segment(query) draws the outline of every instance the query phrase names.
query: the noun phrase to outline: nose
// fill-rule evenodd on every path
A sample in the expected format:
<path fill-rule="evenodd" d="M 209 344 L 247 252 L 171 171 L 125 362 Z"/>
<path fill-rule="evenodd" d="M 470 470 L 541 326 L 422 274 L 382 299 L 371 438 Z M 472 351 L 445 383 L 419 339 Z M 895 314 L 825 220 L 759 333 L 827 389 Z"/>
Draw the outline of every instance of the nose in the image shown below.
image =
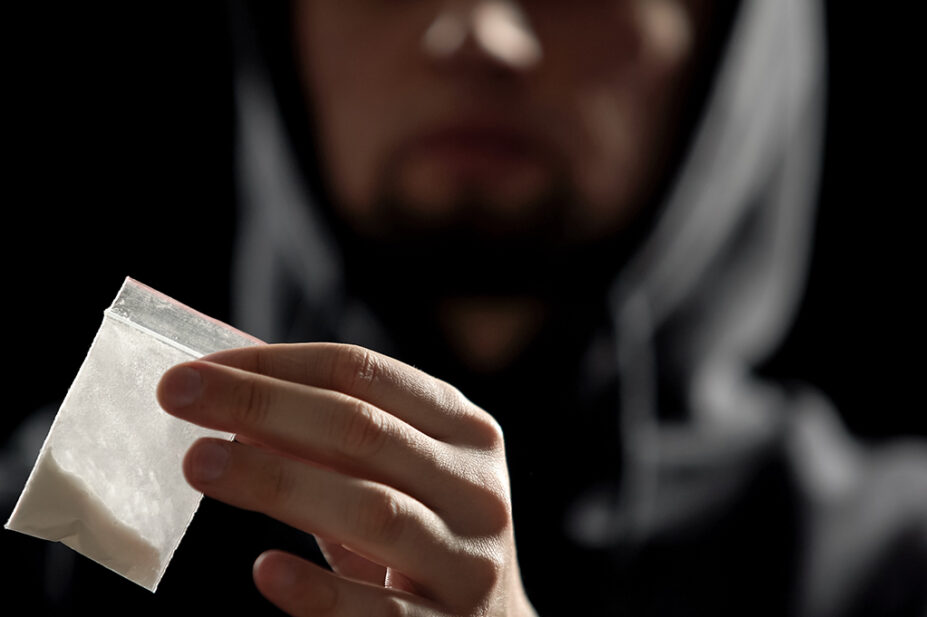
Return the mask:
<path fill-rule="evenodd" d="M 527 71 L 537 66 L 542 58 L 542 48 L 539 40 L 519 4 L 511 0 L 484 0 L 475 2 L 446 2 L 423 35 L 422 46 L 425 53 L 436 60 L 447 60 L 474 53 L 499 65 L 515 71 Z"/>

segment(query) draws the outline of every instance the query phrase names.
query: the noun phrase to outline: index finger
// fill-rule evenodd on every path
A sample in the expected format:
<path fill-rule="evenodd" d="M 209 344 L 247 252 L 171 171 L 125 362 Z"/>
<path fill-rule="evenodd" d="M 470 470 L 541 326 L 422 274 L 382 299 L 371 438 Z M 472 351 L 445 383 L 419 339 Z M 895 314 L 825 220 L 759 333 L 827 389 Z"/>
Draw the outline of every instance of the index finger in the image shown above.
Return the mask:
<path fill-rule="evenodd" d="M 301 343 L 265 345 L 223 351 L 205 356 L 204 360 L 288 381 L 337 391 L 368 402 L 397 417 L 431 437 L 445 442 L 458 441 L 462 435 L 474 436 L 474 430 L 487 430 L 489 435 L 496 435 L 498 431 L 488 414 L 482 413 L 454 387 L 400 361 L 359 346 L 333 343 Z"/>

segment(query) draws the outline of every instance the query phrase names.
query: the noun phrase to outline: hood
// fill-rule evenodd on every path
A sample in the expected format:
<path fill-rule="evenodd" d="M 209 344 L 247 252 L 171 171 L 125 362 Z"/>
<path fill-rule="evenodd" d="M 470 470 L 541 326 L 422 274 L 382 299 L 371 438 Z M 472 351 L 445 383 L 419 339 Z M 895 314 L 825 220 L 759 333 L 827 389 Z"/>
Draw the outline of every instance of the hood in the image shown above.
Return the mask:
<path fill-rule="evenodd" d="M 622 493 L 626 525 L 643 535 L 720 508 L 751 475 L 751 468 L 788 422 L 786 393 L 757 378 L 752 370 L 777 348 L 790 327 L 803 292 L 813 232 L 824 127 L 825 48 L 823 6 L 818 2 L 747 0 L 741 3 L 692 145 L 672 185 L 653 233 L 617 280 L 610 299 L 618 333 L 618 359 L 623 377 L 622 425 L 628 454 L 627 485 Z"/>
<path fill-rule="evenodd" d="M 610 521 L 604 529 L 584 524 L 590 542 L 625 534 L 643 535 L 724 503 L 722 497 L 744 477 L 751 458 L 777 429 L 781 394 L 754 378 L 751 370 L 777 347 L 790 325 L 802 293 L 810 247 L 823 128 L 824 41 L 823 6 L 806 0 L 743 0 L 738 7 L 700 118 L 648 234 L 610 288 L 609 305 L 616 342 L 615 364 L 622 384 L 619 420 L 626 447 L 625 481 L 617 516 L 592 518 Z M 327 339 L 361 342 L 389 353 L 390 341 L 377 330 L 364 307 L 347 296 L 337 248 L 323 211 L 313 205 L 313 182 L 305 177 L 290 142 L 274 80 L 265 65 L 245 5 L 237 5 L 232 17 L 236 33 L 237 170 L 241 219 L 234 279 L 233 320 L 239 328 L 273 342 Z"/>

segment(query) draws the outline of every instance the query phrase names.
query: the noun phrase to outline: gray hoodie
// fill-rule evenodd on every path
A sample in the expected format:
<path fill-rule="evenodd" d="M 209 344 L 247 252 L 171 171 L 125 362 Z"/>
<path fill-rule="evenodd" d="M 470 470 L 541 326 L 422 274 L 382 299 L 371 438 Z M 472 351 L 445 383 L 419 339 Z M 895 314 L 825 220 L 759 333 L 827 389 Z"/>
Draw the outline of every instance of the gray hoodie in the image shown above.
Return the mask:
<path fill-rule="evenodd" d="M 812 0 L 742 0 L 690 143 L 664 194 L 651 230 L 609 286 L 601 328 L 581 345 L 574 384 L 538 383 L 523 378 L 489 387 L 509 443 L 519 553 L 528 593 L 543 615 L 793 615 L 801 617 L 927 615 L 927 445 L 914 439 L 871 448 L 850 438 L 825 396 L 810 387 L 787 387 L 758 378 L 754 369 L 777 348 L 793 319 L 803 291 L 816 197 L 823 128 L 825 61 L 821 2 Z M 267 341 L 334 339 L 361 343 L 389 353 L 397 348 L 395 338 L 365 303 L 347 292 L 338 246 L 295 155 L 274 86 L 259 55 L 247 15 L 236 2 L 233 17 L 239 50 L 236 66 L 237 164 L 240 200 L 234 306 L 235 325 Z M 206 502 L 156 596 L 140 595 L 52 544 L 42 570 L 48 614 L 124 614 L 126 606 L 136 615 L 202 610 L 259 611 L 268 605 L 252 591 L 248 564 L 258 552 L 272 546 L 298 551 L 305 534 L 289 534 L 263 519 Z M 531 403 L 552 399 L 550 415 L 569 413 L 581 440 L 586 426 L 605 427 L 595 438 L 558 448 L 538 411 L 539 428 L 526 429 L 524 419 L 505 415 L 505 407 L 525 384 L 540 390 Z M 0 475 L 14 467 L 2 460 Z"/>
<path fill-rule="evenodd" d="M 577 544 L 594 548 L 622 546 L 627 554 L 700 526 L 723 528 L 726 517 L 772 460 L 780 460 L 794 508 L 796 540 L 785 608 L 792 615 L 822 616 L 888 611 L 891 605 L 927 611 L 927 582 L 898 591 L 883 582 L 900 542 L 908 548 L 899 580 L 927 581 L 927 444 L 911 442 L 870 449 L 851 440 L 825 397 L 811 388 L 786 389 L 758 378 L 753 370 L 775 350 L 790 325 L 802 295 L 809 253 L 822 143 L 825 73 L 823 12 L 819 2 L 804 0 L 744 0 L 737 12 L 701 116 L 648 236 L 612 282 L 608 298 L 611 340 L 606 356 L 620 385 L 613 409 L 622 461 L 617 483 L 591 483 L 573 497 L 561 530 Z M 239 115 L 238 165 L 242 199 L 235 308 L 238 326 L 270 342 L 334 337 L 391 351 L 389 334 L 363 304 L 346 296 L 337 250 L 292 152 L 269 77 L 247 49 L 236 86 Z M 678 392 L 668 413 L 663 391 Z"/>

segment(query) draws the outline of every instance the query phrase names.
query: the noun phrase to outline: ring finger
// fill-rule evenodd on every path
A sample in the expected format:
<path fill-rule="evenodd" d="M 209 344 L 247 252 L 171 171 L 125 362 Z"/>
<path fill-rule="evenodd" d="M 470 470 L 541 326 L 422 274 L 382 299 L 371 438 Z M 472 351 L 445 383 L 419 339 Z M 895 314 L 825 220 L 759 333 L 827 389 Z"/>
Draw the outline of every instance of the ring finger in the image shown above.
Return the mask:
<path fill-rule="evenodd" d="M 428 591 L 442 588 L 441 582 L 453 577 L 453 547 L 447 545 L 448 534 L 443 522 L 429 509 L 411 497 L 381 484 L 337 473 L 243 444 L 214 439 L 201 439 L 192 446 L 184 461 L 184 471 L 190 484 L 207 495 L 234 506 L 261 512 L 301 530 L 335 540 L 371 561 L 403 572 L 430 597 Z"/>

